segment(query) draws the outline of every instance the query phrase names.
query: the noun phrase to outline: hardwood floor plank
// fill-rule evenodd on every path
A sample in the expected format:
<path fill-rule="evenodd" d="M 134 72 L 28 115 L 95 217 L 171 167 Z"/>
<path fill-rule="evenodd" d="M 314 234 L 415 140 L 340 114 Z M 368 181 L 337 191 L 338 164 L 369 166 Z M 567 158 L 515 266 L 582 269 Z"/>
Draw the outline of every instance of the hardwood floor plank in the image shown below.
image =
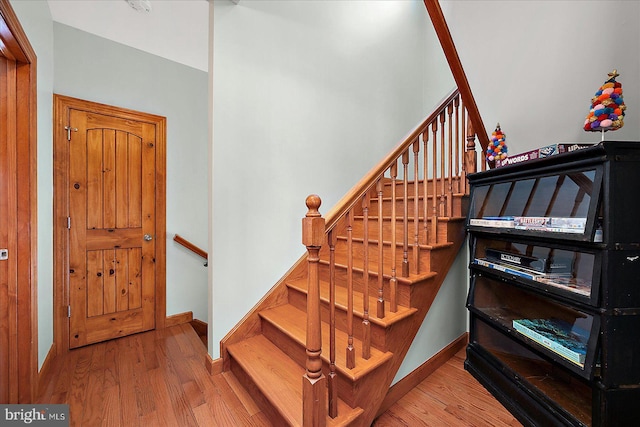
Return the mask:
<path fill-rule="evenodd" d="M 132 341 L 128 337 L 118 340 L 118 348 L 116 358 L 119 387 L 119 397 L 121 413 L 121 419 L 123 423 L 127 420 L 130 420 L 133 426 L 139 425 L 139 417 L 136 400 L 136 393 L 134 379 L 134 370 L 139 363 L 135 358 L 135 354 L 131 349 L 130 342 Z M 74 406 L 70 405 L 70 409 Z M 73 417 L 73 413 L 70 415 Z"/>
<path fill-rule="evenodd" d="M 117 427 L 121 425 L 120 418 L 121 410 L 119 396 L 119 385 L 111 385 L 113 386 L 105 387 L 104 396 L 102 403 L 102 421 L 100 425 L 106 427 Z M 95 426 L 99 424 L 91 424 Z"/>
<path fill-rule="evenodd" d="M 164 340 L 158 341 L 162 344 L 158 346 L 159 359 L 160 367 L 157 375 L 162 375 L 165 386 L 168 394 L 168 398 L 179 426 L 197 426 L 197 423 L 182 387 L 183 380 L 180 376 L 177 371 L 184 372 L 185 370 L 179 354 L 171 351 L 171 347 L 175 345 L 175 341 L 166 329 L 163 331 L 156 331 L 164 337 Z"/>
<path fill-rule="evenodd" d="M 152 331 L 73 350 L 54 362 L 55 367 L 43 387 L 36 403 L 66 403 L 70 405 L 70 426 L 95 427 L 155 427 L 214 426 L 273 427 L 271 422 L 230 372 L 212 376 L 207 371 L 205 365 L 206 349 L 190 325 L 184 324 L 161 330 Z M 419 384 L 374 421 L 374 427 L 420 427 L 424 426 L 453 427 L 516 427 L 521 426 L 463 367 L 465 354 L 462 350 Z"/>
<path fill-rule="evenodd" d="M 164 421 L 169 426 L 173 425 L 178 426 L 179 424 L 169 397 L 169 394 L 165 380 L 165 375 L 161 369 L 154 369 L 148 372 L 152 393 L 156 400 L 156 406 L 158 413 L 158 417 Z"/>
<path fill-rule="evenodd" d="M 187 400 L 192 408 L 199 407 L 205 403 L 204 396 L 203 392 L 198 385 L 195 380 L 190 380 L 190 381 L 183 383 L 182 386 L 184 392 Z"/>
<path fill-rule="evenodd" d="M 243 389 L 236 380 L 236 384 L 240 387 L 241 395 L 236 393 L 225 375 L 217 375 L 213 377 L 216 386 L 221 394 L 221 398 L 229 409 L 241 423 L 237 425 L 264 426 L 269 426 L 271 425 L 266 416 L 258 407 L 246 390 Z M 252 410 L 247 410 L 248 406 Z M 229 372 L 228 374 L 233 375 Z"/>
<path fill-rule="evenodd" d="M 86 406 L 87 388 L 90 370 L 92 351 L 93 353 L 93 348 L 87 347 L 80 350 L 72 376 L 70 386 L 71 393 L 69 396 L 69 405 L 76 408 L 75 414 L 70 415 L 70 426 L 80 426 L 84 415 L 84 410 Z"/>
<path fill-rule="evenodd" d="M 82 419 L 82 425 L 102 425 L 102 411 L 104 396 L 104 371 L 105 353 L 103 344 L 98 344 L 94 349 L 92 356 L 87 384 L 86 393 L 85 406 Z"/>
<path fill-rule="evenodd" d="M 267 418 L 265 414 L 263 412 L 259 412 L 251 416 L 251 424 L 252 426 L 261 427 L 272 427 L 273 425 Z"/>
<path fill-rule="evenodd" d="M 157 334 L 146 333 L 141 335 L 141 340 L 146 369 L 149 370 L 155 369 L 159 367 L 159 363 L 158 358 L 156 352 L 156 344 Z"/>
<path fill-rule="evenodd" d="M 145 426 L 160 426 L 164 425 L 163 421 L 162 421 L 158 418 L 158 414 L 154 411 L 149 413 L 148 413 L 140 417 L 140 425 Z"/>
<path fill-rule="evenodd" d="M 78 350 L 69 352 L 63 360 L 57 362 L 56 364 L 59 368 L 51 370 L 57 373 L 57 379 L 54 375 L 50 380 L 56 383 L 53 389 L 53 395 L 68 394 L 68 391 L 72 390 L 71 385 L 72 376 L 79 357 L 83 353 L 82 348 Z"/>
<path fill-rule="evenodd" d="M 241 403 L 245 410 L 247 410 L 248 414 L 252 416 L 260 412 L 260 409 L 251 398 L 249 394 L 239 382 L 233 373 L 229 372 L 223 372 L 223 376 L 231 388 L 234 394 L 237 395 Z"/>
<path fill-rule="evenodd" d="M 419 418 L 424 421 L 417 422 L 416 426 L 444 425 L 459 426 L 490 427 L 522 426 L 514 417 L 491 396 L 489 392 L 472 377 L 463 367 L 464 357 L 464 349 L 458 353 L 401 399 L 375 421 L 387 422 L 388 411 L 397 415 L 401 408 L 412 415 L 420 414 Z M 427 420 L 422 411 L 427 411 L 437 415 L 436 419 Z M 436 423 L 439 419 L 440 424 Z"/>
<path fill-rule="evenodd" d="M 505 410 L 498 411 L 493 409 L 490 403 L 496 400 L 478 383 L 467 385 L 469 373 L 459 370 L 453 365 L 450 369 L 437 371 L 430 377 L 428 382 L 424 382 L 415 388 L 430 400 L 438 400 L 446 404 L 445 411 L 453 415 L 463 423 L 470 425 L 497 425 L 504 426 L 509 425 L 513 420 L 513 416 Z"/>
<path fill-rule="evenodd" d="M 216 425 L 251 426 L 252 424 L 250 416 L 246 413 L 241 411 L 234 411 L 225 403 L 224 399 L 217 399 L 207 403 L 213 413 L 215 422 L 211 425 Z"/>
<path fill-rule="evenodd" d="M 199 426 L 212 426 L 217 425 L 215 420 L 208 405 L 207 404 L 203 404 L 193 408 L 193 412 L 197 422 Z"/>
<path fill-rule="evenodd" d="M 395 427 L 404 426 L 408 427 L 429 425 L 426 421 L 410 412 L 401 405 L 394 405 L 382 415 L 372 422 L 373 427 Z M 439 420 L 438 426 L 446 426 L 442 420 Z"/>
<path fill-rule="evenodd" d="M 104 387 L 109 388 L 114 387 L 119 385 L 119 375 L 117 367 L 117 349 L 118 347 L 116 339 L 105 343 L 104 370 Z"/>

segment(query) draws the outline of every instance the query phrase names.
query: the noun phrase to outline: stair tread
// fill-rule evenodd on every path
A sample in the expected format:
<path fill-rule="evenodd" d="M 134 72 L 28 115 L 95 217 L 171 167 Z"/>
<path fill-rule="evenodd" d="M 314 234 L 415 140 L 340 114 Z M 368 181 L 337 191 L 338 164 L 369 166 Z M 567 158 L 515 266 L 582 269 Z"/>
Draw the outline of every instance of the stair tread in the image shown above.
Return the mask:
<path fill-rule="evenodd" d="M 239 342 L 229 345 L 227 349 L 234 359 L 251 378 L 254 383 L 274 407 L 290 425 L 298 426 L 302 425 L 302 378 L 306 370 L 298 364 L 263 335 L 257 335 Z M 338 398 L 338 417 L 334 419 L 327 417 L 327 425 L 345 425 L 348 421 L 356 418 L 364 411 L 360 408 L 352 408 Z"/>
<path fill-rule="evenodd" d="M 383 352 L 371 346 L 371 355 L 369 359 L 363 359 L 361 355 L 362 349 L 362 342 L 354 336 L 353 343 L 355 351 L 355 368 L 351 369 L 346 368 L 346 350 L 348 335 L 344 332 L 336 329 L 335 333 L 336 351 L 336 369 L 340 374 L 354 382 L 391 360 L 394 355 L 390 352 Z M 268 321 L 304 348 L 306 341 L 307 317 L 305 312 L 289 304 L 286 304 L 261 311 L 260 315 L 264 320 Z M 329 324 L 322 321 L 322 359 L 328 363 L 329 350 L 330 346 L 329 339 Z"/>
<path fill-rule="evenodd" d="M 380 319 L 376 317 L 375 313 L 377 304 L 377 298 L 369 295 L 369 318 L 370 322 L 386 328 L 395 323 L 410 316 L 415 313 L 418 309 L 401 306 L 398 306 L 398 310 L 395 313 L 391 311 L 389 302 L 385 300 L 385 317 Z M 340 286 L 336 286 L 336 305 L 346 311 L 348 294 L 346 288 Z M 353 292 L 353 298 L 354 314 L 360 318 L 365 317 L 362 310 L 364 298 L 363 294 L 359 292 Z M 287 286 L 294 288 L 300 292 L 307 293 L 307 278 L 303 278 L 287 282 Z M 329 303 L 330 289 L 330 285 L 327 281 L 320 280 L 320 298 L 325 302 Z"/>

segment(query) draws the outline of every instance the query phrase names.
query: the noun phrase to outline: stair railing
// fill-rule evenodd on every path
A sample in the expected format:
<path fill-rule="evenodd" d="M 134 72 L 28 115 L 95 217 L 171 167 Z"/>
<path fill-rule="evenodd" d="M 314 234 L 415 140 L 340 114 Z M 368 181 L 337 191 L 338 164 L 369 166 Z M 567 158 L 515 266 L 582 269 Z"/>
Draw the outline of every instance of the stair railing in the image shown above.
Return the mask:
<path fill-rule="evenodd" d="M 328 386 L 328 410 L 331 417 L 337 417 L 336 345 L 335 341 L 336 309 L 335 297 L 337 267 L 345 270 L 347 294 L 346 323 L 345 364 L 348 369 L 355 368 L 358 357 L 369 359 L 371 352 L 370 314 L 369 293 L 374 291 L 376 318 L 384 318 L 388 311 L 395 313 L 400 303 L 408 305 L 408 301 L 398 301 L 397 287 L 402 278 L 428 273 L 429 266 L 420 265 L 420 253 L 446 241 L 446 218 L 462 214 L 462 208 L 454 202 L 469 194 L 465 176 L 476 171 L 477 157 L 473 129 L 457 88 L 381 162 L 368 173 L 326 216 L 326 221 L 319 215 L 320 197 L 312 196 L 307 197 L 308 214 L 303 220 L 303 242 L 309 250 L 308 262 L 309 272 L 308 305 L 314 305 L 320 301 L 320 280 L 318 265 L 324 263 L 328 268 L 329 295 L 330 307 L 329 314 L 330 342 Z M 324 384 L 324 378 L 318 370 L 320 356 L 318 344 L 322 342 L 320 308 L 309 306 L 307 322 L 307 369 L 304 392 L 320 404 L 316 387 L 310 387 L 318 382 Z M 360 333 L 362 348 L 355 349 L 354 310 L 359 310 L 363 318 Z M 362 307 L 354 307 L 353 293 L 355 289 L 363 295 Z M 358 251 L 361 262 L 354 266 L 354 251 Z M 306 394 L 304 411 L 318 411 L 308 407 Z M 318 243 L 318 233 L 322 234 L 322 242 Z M 322 249 L 316 246 L 328 242 Z M 323 230 L 308 229 L 313 226 Z M 399 161 L 403 167 L 398 170 Z"/>

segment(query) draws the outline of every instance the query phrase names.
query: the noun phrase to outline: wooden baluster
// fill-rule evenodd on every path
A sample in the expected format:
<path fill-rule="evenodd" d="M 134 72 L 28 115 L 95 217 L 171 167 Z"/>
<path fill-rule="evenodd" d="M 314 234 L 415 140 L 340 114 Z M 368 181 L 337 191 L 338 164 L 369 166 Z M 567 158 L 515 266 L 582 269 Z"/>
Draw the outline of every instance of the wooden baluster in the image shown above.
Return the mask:
<path fill-rule="evenodd" d="M 377 311 L 377 317 L 381 319 L 385 317 L 385 307 L 383 289 L 384 283 L 384 279 L 383 275 L 384 271 L 383 262 L 383 181 L 383 176 L 377 181 L 378 203 L 378 288 Z"/>
<path fill-rule="evenodd" d="M 408 173 L 409 151 L 408 149 L 402 154 L 403 172 L 403 246 L 402 277 L 409 277 L 408 247 L 408 233 L 409 235 L 408 226 Z"/>
<path fill-rule="evenodd" d="M 462 192 L 460 175 L 461 177 L 460 164 L 460 149 L 461 151 L 460 142 L 460 108 L 459 110 L 460 102 L 460 97 L 456 96 L 454 100 L 455 114 L 455 172 L 455 176 L 457 180 L 456 190 L 455 190 L 458 194 Z"/>
<path fill-rule="evenodd" d="M 370 277 L 369 270 L 369 244 L 368 225 L 369 207 L 370 203 L 369 198 L 369 191 L 366 191 L 362 199 L 363 219 L 363 228 L 364 238 L 363 243 L 364 247 L 363 260 L 363 316 L 362 325 L 363 329 L 362 350 L 362 357 L 366 360 L 370 358 L 371 354 L 371 331 L 369 317 L 369 281 Z"/>
<path fill-rule="evenodd" d="M 448 160 L 447 183 L 446 208 L 446 216 L 450 218 L 453 217 L 453 185 L 452 181 L 453 177 L 453 110 L 453 104 L 449 104 L 447 111 L 448 115 Z"/>
<path fill-rule="evenodd" d="M 419 232 L 420 230 L 419 223 L 419 150 L 420 146 L 419 141 L 419 135 L 411 146 L 413 146 L 414 160 L 414 231 L 413 254 L 413 270 L 414 274 L 419 274 Z M 424 202 L 426 204 L 426 198 Z"/>
<path fill-rule="evenodd" d="M 391 268 L 390 291 L 390 309 L 392 313 L 397 311 L 396 293 L 397 289 L 396 260 L 396 248 L 397 234 L 396 225 L 396 190 L 397 168 L 397 158 L 390 167 L 390 171 L 392 183 L 392 193 L 391 197 L 392 201 L 391 226 L 391 238 L 390 242 L 391 246 Z"/>
<path fill-rule="evenodd" d="M 429 223 L 428 219 L 429 217 L 428 200 L 429 202 L 428 193 L 428 164 L 429 166 L 428 157 L 428 145 L 429 137 L 428 126 L 422 134 L 423 138 L 424 149 L 423 154 L 423 199 L 423 218 L 424 236 L 424 240 L 425 244 L 429 244 L 429 233 L 428 231 Z"/>
<path fill-rule="evenodd" d="M 430 243 L 435 244 L 437 243 L 437 227 L 438 223 L 437 200 L 437 138 L 438 124 L 436 119 L 432 124 L 433 150 L 432 169 L 433 167 L 432 176 L 432 205 L 431 228 L 431 236 Z"/>
<path fill-rule="evenodd" d="M 446 155 L 445 146 L 445 129 L 444 124 L 446 118 L 444 112 L 439 115 L 440 121 L 441 144 L 440 155 L 440 199 L 438 212 L 440 216 L 446 216 L 445 210 L 446 206 L 445 195 L 445 153 Z"/>
<path fill-rule="evenodd" d="M 353 333 L 353 313 L 354 309 L 353 304 L 353 231 L 353 211 L 350 209 L 347 213 L 347 314 L 347 331 L 348 339 L 346 351 L 346 365 L 348 369 L 353 369 L 355 366 L 355 350 L 353 344 L 354 340 Z"/>
<path fill-rule="evenodd" d="M 303 425 L 308 426 L 315 426 L 324 427 L 326 423 L 326 379 L 322 372 L 321 348 L 322 344 L 320 303 L 320 291 L 318 265 L 319 261 L 319 252 L 325 236 L 325 220 L 321 216 L 318 210 L 321 204 L 321 198 L 316 195 L 309 195 L 306 200 L 308 211 L 302 222 L 302 242 L 308 249 L 308 287 L 307 304 L 306 371 L 303 377 Z"/>
<path fill-rule="evenodd" d="M 468 172 L 467 168 L 466 151 L 466 142 L 467 122 L 466 109 L 463 105 L 461 109 L 462 119 L 462 129 L 465 133 L 465 144 L 463 148 L 462 147 L 463 152 L 462 157 L 462 173 L 460 178 L 461 184 L 461 193 L 468 194 L 467 183 L 467 176 Z"/>
<path fill-rule="evenodd" d="M 328 413 L 331 418 L 337 417 L 338 413 L 338 379 L 336 369 L 336 291 L 335 268 L 335 242 L 334 231 L 333 229 L 328 232 L 329 258 L 329 264 L 330 268 L 329 279 L 330 298 L 329 305 L 330 309 L 329 318 L 329 343 L 330 347 L 329 358 L 328 391 Z"/>

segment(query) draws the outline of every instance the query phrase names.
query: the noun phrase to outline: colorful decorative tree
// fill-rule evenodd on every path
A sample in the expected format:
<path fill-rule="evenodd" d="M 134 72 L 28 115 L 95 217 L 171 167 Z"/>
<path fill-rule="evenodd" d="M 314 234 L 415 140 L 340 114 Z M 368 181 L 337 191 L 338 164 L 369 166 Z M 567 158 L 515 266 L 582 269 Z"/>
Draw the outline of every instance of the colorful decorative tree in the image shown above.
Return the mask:
<path fill-rule="evenodd" d="M 486 152 L 486 156 L 487 160 L 491 162 L 497 160 L 501 160 L 506 158 L 508 150 L 505 142 L 506 136 L 502 131 L 498 122 L 492 135 L 488 146 Z"/>
<path fill-rule="evenodd" d="M 584 124 L 584 131 L 592 131 L 603 132 L 603 140 L 605 131 L 612 130 L 616 130 L 622 127 L 626 108 L 623 98 L 623 92 L 621 83 L 617 82 L 616 79 L 619 75 L 615 69 L 608 74 L 609 78 L 600 88 L 595 94 L 591 101 L 591 107 Z"/>

